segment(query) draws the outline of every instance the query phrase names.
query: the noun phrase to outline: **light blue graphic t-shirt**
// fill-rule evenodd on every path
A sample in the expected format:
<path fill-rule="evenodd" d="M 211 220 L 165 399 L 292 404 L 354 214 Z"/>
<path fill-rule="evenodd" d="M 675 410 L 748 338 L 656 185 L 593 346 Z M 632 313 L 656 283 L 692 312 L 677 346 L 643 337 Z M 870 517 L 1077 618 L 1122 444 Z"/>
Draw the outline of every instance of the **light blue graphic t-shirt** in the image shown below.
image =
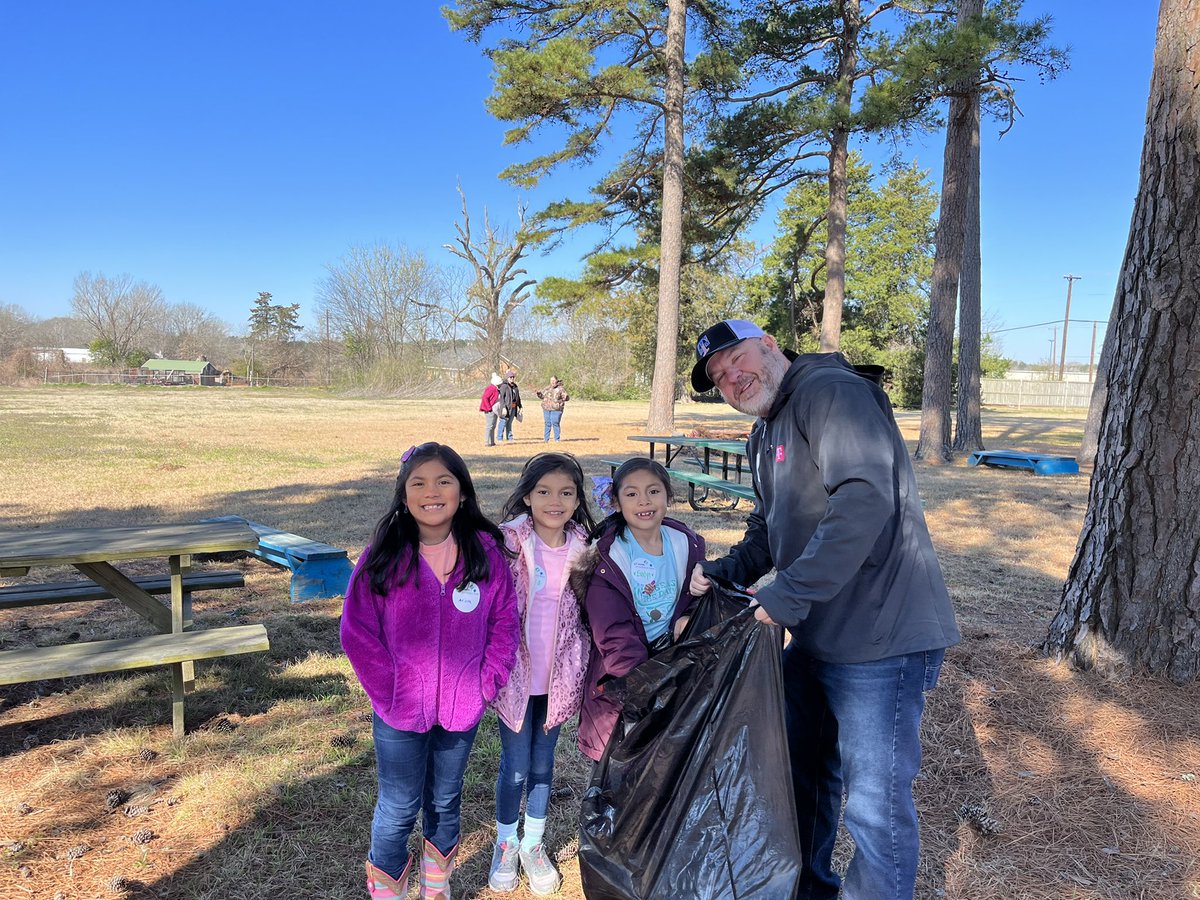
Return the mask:
<path fill-rule="evenodd" d="M 625 573 L 633 592 L 635 607 L 642 621 L 648 641 L 653 642 L 666 632 L 680 589 L 672 556 L 668 553 L 656 556 L 646 552 L 627 531 L 617 539 L 628 555 L 630 568 Z M 670 546 L 665 526 L 663 532 L 663 546 L 665 550 Z"/>

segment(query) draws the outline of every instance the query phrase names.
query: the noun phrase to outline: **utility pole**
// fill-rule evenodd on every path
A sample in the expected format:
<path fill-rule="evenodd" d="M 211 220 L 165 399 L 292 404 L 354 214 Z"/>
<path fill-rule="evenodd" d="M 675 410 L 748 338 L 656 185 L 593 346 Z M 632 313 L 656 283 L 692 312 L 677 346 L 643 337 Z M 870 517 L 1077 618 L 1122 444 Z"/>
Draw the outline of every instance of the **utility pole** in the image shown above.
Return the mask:
<path fill-rule="evenodd" d="M 1095 355 L 1097 332 L 1097 322 L 1093 319 L 1093 325 L 1091 345 L 1091 351 L 1089 361 L 1089 375 L 1088 379 L 1089 383 L 1093 383 L 1094 379 L 1093 375 L 1094 369 Z"/>
<path fill-rule="evenodd" d="M 1066 302 L 1066 310 L 1064 316 L 1064 322 L 1059 371 L 1059 381 L 1065 380 L 1065 364 L 1067 344 L 1067 338 L 1071 298 L 1071 294 L 1074 280 L 1079 280 L 1081 276 L 1069 274 L 1062 277 L 1068 280 L 1068 288 Z"/>
<path fill-rule="evenodd" d="M 1049 361 L 1047 376 L 1047 380 L 1053 380 L 1054 371 L 1054 358 L 1056 354 L 1057 338 L 1057 326 L 1052 331 L 1052 346 Z"/>
<path fill-rule="evenodd" d="M 329 388 L 330 384 L 330 311 L 327 309 L 324 316 L 325 322 L 324 346 L 325 354 L 325 386 Z"/>

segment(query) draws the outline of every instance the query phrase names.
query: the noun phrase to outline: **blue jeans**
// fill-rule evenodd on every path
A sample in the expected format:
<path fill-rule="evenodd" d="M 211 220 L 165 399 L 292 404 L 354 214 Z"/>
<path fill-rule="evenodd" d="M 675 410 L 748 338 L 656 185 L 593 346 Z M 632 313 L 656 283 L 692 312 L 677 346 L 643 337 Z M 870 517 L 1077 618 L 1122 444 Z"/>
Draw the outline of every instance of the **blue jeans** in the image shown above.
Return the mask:
<path fill-rule="evenodd" d="M 392 876 L 398 878 L 407 863 L 409 839 L 420 811 L 424 813 L 423 836 L 445 855 L 459 842 L 461 795 L 464 775 L 477 727 L 465 732 L 450 732 L 438 726 L 425 733 L 396 730 L 375 715 L 373 719 L 373 733 L 377 762 L 379 793 L 372 823 L 369 861 Z"/>
<path fill-rule="evenodd" d="M 495 445 L 495 440 L 498 417 L 494 412 L 485 412 L 485 445 L 490 446 Z"/>
<path fill-rule="evenodd" d="M 832 664 L 817 660 L 790 646 L 784 650 L 783 663 L 789 748 L 799 824 L 803 872 L 797 900 L 837 900 L 840 880 L 830 867 L 844 790 L 846 797 L 844 820 L 856 848 L 841 888 L 843 900 L 911 900 L 915 889 L 919 836 L 912 784 L 921 764 L 919 728 L 927 691 L 935 687 L 945 650 L 926 651 L 857 664 Z"/>
<path fill-rule="evenodd" d="M 515 417 L 511 415 L 506 418 L 502 417 L 498 419 L 497 436 L 497 441 L 509 440 L 510 441 L 514 440 L 512 432 L 513 421 Z"/>
<path fill-rule="evenodd" d="M 544 441 L 549 441 L 552 429 L 556 441 L 560 441 L 560 424 L 563 410 L 544 410 L 543 411 L 545 432 L 544 430 Z"/>
<path fill-rule="evenodd" d="M 552 781 L 555 749 L 561 726 L 555 726 L 547 732 L 544 727 L 547 713 L 547 695 L 536 695 L 529 698 L 521 730 L 515 733 L 501 721 L 499 722 L 502 750 L 496 788 L 496 817 L 498 823 L 511 824 L 518 820 L 522 795 L 527 791 L 526 816 L 534 818 L 545 818 L 548 810 Z"/>

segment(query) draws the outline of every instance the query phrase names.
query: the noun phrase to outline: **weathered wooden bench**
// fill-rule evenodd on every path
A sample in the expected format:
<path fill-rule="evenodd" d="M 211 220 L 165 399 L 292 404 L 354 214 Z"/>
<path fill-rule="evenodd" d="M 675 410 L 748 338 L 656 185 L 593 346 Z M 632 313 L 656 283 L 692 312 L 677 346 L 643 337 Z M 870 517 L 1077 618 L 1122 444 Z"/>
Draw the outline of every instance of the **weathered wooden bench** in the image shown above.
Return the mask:
<path fill-rule="evenodd" d="M 221 627 L 203 631 L 190 631 L 121 639 L 79 642 L 57 646 L 0 651 L 0 685 L 96 674 L 170 664 L 188 664 L 193 661 L 269 650 L 269 641 L 264 625 L 253 625 Z M 173 719 L 176 735 L 184 734 L 184 707 L 185 685 L 183 665 L 175 665 L 172 673 Z"/>
<path fill-rule="evenodd" d="M 968 458 L 968 466 L 984 465 L 991 467 L 999 467 L 1031 470 L 1035 475 L 1076 474 L 1080 471 L 1075 458 L 1035 453 L 1030 453 L 1012 450 L 993 450 L 991 451 L 974 451 Z"/>
<path fill-rule="evenodd" d="M 51 604 L 112 599 L 113 594 L 97 583 L 87 580 L 22 584 L 0 588 L 0 610 Z M 182 575 L 184 591 L 188 593 L 203 590 L 244 587 L 244 575 L 238 570 L 219 570 L 221 571 L 194 572 Z M 157 595 L 171 593 L 171 580 L 169 575 L 133 577 L 133 583 L 148 593 Z"/>
<path fill-rule="evenodd" d="M 236 516 L 224 516 L 203 521 L 232 521 L 243 522 L 257 534 L 259 542 L 257 547 L 247 552 L 267 562 L 287 568 L 292 572 L 290 584 L 290 599 L 294 602 L 344 596 L 353 568 L 346 550 L 267 526 Z"/>

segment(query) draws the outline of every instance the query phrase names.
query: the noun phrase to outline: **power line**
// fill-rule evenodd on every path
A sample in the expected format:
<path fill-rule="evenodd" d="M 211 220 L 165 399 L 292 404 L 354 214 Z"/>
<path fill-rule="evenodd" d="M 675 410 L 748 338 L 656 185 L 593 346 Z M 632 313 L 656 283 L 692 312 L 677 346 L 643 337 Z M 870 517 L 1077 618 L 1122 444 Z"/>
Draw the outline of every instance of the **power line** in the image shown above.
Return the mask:
<path fill-rule="evenodd" d="M 982 333 L 989 335 L 1040 327 L 1059 325 L 1064 320 L 1053 320 L 1045 322 L 999 329 L 990 330 Z M 1076 323 L 1107 324 L 1107 320 L 1070 319 L 1070 322 Z"/>

